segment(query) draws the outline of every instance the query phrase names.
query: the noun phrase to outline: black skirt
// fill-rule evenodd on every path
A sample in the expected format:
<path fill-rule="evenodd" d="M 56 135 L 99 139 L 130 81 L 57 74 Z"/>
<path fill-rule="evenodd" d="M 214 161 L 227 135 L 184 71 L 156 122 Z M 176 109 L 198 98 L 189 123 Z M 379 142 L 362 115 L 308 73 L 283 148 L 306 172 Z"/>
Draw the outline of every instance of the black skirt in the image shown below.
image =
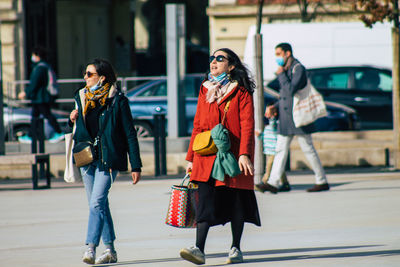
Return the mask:
<path fill-rule="evenodd" d="M 208 182 L 193 182 L 199 185 L 198 186 L 196 201 L 196 222 L 208 222 L 212 226 L 226 223 L 232 221 L 233 216 L 241 216 L 244 222 L 252 223 L 258 226 L 261 226 L 260 218 L 256 199 L 254 191 L 250 190 L 231 188 L 223 186 L 215 186 L 215 179 L 210 178 Z"/>

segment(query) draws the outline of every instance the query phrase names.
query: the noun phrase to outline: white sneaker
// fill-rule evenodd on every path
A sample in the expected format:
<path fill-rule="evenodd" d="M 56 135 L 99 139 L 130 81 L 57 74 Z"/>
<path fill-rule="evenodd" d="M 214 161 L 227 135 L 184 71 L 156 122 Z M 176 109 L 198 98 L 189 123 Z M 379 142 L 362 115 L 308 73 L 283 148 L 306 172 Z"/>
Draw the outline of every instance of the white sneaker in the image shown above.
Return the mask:
<path fill-rule="evenodd" d="M 106 249 L 99 258 L 96 259 L 95 264 L 115 263 L 117 262 L 117 255 L 116 251 L 111 251 L 111 249 Z"/>
<path fill-rule="evenodd" d="M 84 252 L 83 259 L 82 258 L 83 262 L 84 262 L 88 264 L 94 264 L 95 262 L 95 254 L 96 254 L 93 248 L 86 248 L 88 249 Z"/>
<path fill-rule="evenodd" d="M 227 264 L 242 263 L 243 261 L 243 256 L 241 251 L 235 247 L 232 247 L 229 253 L 227 261 Z"/>
<path fill-rule="evenodd" d="M 180 256 L 184 259 L 198 265 L 204 264 L 205 262 L 205 257 L 204 253 L 201 252 L 199 248 L 195 246 L 191 246 L 191 247 L 181 249 L 180 252 Z"/>

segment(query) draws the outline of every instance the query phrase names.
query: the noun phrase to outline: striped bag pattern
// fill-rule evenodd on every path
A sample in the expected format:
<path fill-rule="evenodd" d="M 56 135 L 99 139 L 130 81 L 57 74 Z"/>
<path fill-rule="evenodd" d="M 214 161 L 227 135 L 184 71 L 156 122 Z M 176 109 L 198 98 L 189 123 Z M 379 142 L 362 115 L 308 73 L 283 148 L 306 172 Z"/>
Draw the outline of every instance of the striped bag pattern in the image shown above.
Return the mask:
<path fill-rule="evenodd" d="M 263 133 L 263 153 L 267 155 L 274 155 L 276 154 L 277 134 L 277 121 L 274 119 L 270 119 L 269 124 L 265 126 Z"/>
<path fill-rule="evenodd" d="M 171 187 L 171 195 L 167 214 L 165 222 L 168 225 L 180 228 L 192 228 L 196 226 L 195 219 L 195 211 L 193 206 L 191 202 L 190 194 L 190 190 L 188 185 L 184 185 L 185 180 L 190 176 L 186 175 L 183 179 L 181 185 L 175 185 Z"/>

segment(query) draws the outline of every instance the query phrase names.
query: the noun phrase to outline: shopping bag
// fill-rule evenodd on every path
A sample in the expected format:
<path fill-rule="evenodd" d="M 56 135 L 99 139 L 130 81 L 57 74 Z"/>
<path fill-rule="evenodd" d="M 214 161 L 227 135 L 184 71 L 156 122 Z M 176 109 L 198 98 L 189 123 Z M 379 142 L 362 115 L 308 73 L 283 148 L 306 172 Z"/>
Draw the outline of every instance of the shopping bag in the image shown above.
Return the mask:
<path fill-rule="evenodd" d="M 68 183 L 73 183 L 82 179 L 78 168 L 73 162 L 73 155 L 72 150 L 74 145 L 73 134 L 74 133 L 67 133 L 69 134 L 65 134 L 65 139 L 66 159 L 66 164 L 64 174 L 64 180 Z"/>
<path fill-rule="evenodd" d="M 165 222 L 166 224 L 174 227 L 183 228 L 191 228 L 196 227 L 195 216 L 195 202 L 197 190 L 188 182 L 185 186 L 185 182 L 189 180 L 189 174 L 187 174 L 182 180 L 181 184 L 172 186 L 171 195 L 167 214 Z"/>
<path fill-rule="evenodd" d="M 296 128 L 307 125 L 313 122 L 319 118 L 323 117 L 327 115 L 326 105 L 325 104 L 322 96 L 314 87 L 308 79 L 307 85 L 302 89 L 295 93 L 293 100 L 293 120 Z"/>

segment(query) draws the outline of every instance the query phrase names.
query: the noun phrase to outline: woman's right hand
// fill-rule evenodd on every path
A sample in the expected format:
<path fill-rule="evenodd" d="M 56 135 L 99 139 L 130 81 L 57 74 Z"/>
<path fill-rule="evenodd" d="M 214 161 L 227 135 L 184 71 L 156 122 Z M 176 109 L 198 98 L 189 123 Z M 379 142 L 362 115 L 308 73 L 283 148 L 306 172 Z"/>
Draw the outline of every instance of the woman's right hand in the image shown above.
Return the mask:
<path fill-rule="evenodd" d="M 190 173 L 192 171 L 193 163 L 192 162 L 188 162 L 186 169 L 186 174 Z"/>
<path fill-rule="evenodd" d="M 70 119 L 74 124 L 75 122 L 78 117 L 78 111 L 76 108 L 74 111 L 73 109 L 71 113 L 70 114 Z"/>

